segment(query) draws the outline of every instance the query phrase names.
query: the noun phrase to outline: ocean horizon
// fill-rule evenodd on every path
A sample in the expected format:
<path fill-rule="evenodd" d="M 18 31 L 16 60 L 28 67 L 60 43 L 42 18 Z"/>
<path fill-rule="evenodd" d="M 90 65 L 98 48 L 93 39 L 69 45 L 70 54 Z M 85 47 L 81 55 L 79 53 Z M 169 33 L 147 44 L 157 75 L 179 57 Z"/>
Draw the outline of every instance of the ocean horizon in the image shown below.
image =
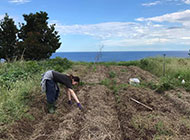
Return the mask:
<path fill-rule="evenodd" d="M 140 60 L 144 58 L 153 57 L 164 57 L 164 55 L 167 57 L 187 58 L 189 57 L 188 52 L 189 51 L 120 51 L 122 52 L 116 51 L 118 52 L 115 51 L 111 52 L 57 52 L 52 54 L 51 59 L 57 57 L 66 58 L 71 61 L 80 62 L 114 62 L 127 61 L 131 61 Z"/>

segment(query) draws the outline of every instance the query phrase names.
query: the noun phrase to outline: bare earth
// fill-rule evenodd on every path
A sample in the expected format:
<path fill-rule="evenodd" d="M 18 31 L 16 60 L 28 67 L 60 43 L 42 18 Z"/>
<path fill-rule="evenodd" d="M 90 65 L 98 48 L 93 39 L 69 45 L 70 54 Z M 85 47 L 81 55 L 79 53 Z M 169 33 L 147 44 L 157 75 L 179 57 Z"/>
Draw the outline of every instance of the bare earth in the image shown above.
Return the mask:
<path fill-rule="evenodd" d="M 190 140 L 190 93 L 185 91 L 182 89 L 171 90 L 160 94 L 146 87 L 140 86 L 133 86 L 128 84 L 129 78 L 138 78 L 143 82 L 157 82 L 158 78 L 151 74 L 137 67 L 131 66 L 127 67 L 123 66 L 105 66 L 101 65 L 91 66 L 78 65 L 66 73 L 72 73 L 80 76 L 84 84 L 76 88 L 75 90 L 83 107 L 82 112 L 78 109 L 75 103 L 71 106 L 67 104 L 67 97 L 64 88 L 61 86 L 61 93 L 57 103 L 57 107 L 56 114 L 47 114 L 45 94 L 37 94 L 37 95 L 31 105 L 31 109 L 30 111 L 34 118 L 26 118 L 14 123 L 7 132 L 0 134 L 0 139 L 5 140 L 9 139 L 12 140 L 137 140 L 135 139 L 142 140 Z M 100 83 L 107 78 L 114 83 L 117 89 L 117 93 L 111 88 Z M 152 111 L 141 105 L 131 100 L 132 98 L 152 108 Z M 110 72 L 114 73 L 115 77 L 110 77 Z"/>

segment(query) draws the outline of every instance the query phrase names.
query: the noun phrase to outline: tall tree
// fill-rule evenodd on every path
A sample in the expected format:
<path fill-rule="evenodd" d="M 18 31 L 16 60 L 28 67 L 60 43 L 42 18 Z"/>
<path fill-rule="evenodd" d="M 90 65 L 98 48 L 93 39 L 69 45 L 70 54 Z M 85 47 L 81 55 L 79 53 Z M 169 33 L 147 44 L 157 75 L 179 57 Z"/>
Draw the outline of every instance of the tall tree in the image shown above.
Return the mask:
<path fill-rule="evenodd" d="M 2 58 L 6 60 L 12 60 L 16 58 L 16 52 L 17 36 L 18 30 L 12 18 L 9 18 L 8 14 L 6 12 L 4 19 L 3 18 L 0 22 L 0 59 Z"/>
<path fill-rule="evenodd" d="M 41 12 L 38 12 L 35 14 L 30 13 L 29 15 L 24 14 L 24 19 L 26 22 L 26 24 L 22 23 L 20 26 L 19 39 L 19 54 L 22 54 L 23 58 L 27 60 L 39 60 L 48 58 L 60 47 L 61 43 L 59 42 L 60 38 L 57 31 L 55 31 L 55 24 L 48 26 L 48 21 L 47 23 L 48 18 L 48 14 L 45 12 Z"/>

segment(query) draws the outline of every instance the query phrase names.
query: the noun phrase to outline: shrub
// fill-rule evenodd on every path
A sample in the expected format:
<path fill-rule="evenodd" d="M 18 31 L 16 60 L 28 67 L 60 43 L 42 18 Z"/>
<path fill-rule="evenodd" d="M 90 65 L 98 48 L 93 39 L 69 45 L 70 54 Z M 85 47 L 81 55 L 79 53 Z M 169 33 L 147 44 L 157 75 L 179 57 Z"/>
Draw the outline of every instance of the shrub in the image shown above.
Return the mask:
<path fill-rule="evenodd" d="M 173 89 L 174 89 L 175 85 L 176 85 L 174 80 L 170 80 L 172 79 L 169 77 L 163 77 L 158 85 L 156 89 L 156 92 L 161 93 L 165 92 L 163 91 L 167 91 Z"/>
<path fill-rule="evenodd" d="M 110 71 L 109 74 L 109 78 L 114 78 L 116 75 L 116 73 L 112 71 Z"/>
<path fill-rule="evenodd" d="M 53 70 L 57 71 L 62 72 L 69 68 L 71 68 L 72 64 L 72 62 L 71 62 L 67 59 L 66 58 L 56 57 L 57 58 L 46 60 L 47 61 L 42 61 L 39 63 L 43 66 L 43 70 Z"/>
<path fill-rule="evenodd" d="M 139 67 L 140 65 L 140 69 L 141 68 L 154 74 L 154 75 L 161 76 L 163 75 L 163 69 L 162 65 L 163 67 L 162 59 L 160 58 L 155 59 L 157 58 L 144 58 L 146 59 L 141 59 L 140 62 Z"/>

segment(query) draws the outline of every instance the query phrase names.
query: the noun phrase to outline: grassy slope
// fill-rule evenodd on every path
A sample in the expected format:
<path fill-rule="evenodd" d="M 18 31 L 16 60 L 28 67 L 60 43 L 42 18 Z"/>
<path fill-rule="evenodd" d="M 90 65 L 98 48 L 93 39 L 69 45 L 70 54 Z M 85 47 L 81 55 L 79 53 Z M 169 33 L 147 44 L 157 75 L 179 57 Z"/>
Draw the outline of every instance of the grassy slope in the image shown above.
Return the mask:
<path fill-rule="evenodd" d="M 65 59 L 57 58 L 56 59 L 44 61 L 36 62 L 38 61 L 21 61 L 10 63 L 4 63 L 0 64 L 0 96 L 0 124 L 8 124 L 14 121 L 19 119 L 23 116 L 31 117 L 29 116 L 31 115 L 27 114 L 28 110 L 28 103 L 31 102 L 36 93 L 39 93 L 40 89 L 40 85 L 41 75 L 43 73 L 47 70 L 49 69 L 53 69 L 62 72 L 67 69 L 71 67 L 72 63 Z"/>

